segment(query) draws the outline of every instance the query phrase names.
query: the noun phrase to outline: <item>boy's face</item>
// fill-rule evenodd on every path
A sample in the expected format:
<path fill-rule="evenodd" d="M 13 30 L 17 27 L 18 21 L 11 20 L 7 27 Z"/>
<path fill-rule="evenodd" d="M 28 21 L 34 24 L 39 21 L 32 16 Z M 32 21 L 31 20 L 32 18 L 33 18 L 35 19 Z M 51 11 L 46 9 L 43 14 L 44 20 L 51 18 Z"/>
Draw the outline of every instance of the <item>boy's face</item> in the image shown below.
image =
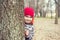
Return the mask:
<path fill-rule="evenodd" d="M 33 18 L 29 15 L 25 16 L 24 15 L 24 19 L 26 23 L 31 23 L 32 19 Z"/>

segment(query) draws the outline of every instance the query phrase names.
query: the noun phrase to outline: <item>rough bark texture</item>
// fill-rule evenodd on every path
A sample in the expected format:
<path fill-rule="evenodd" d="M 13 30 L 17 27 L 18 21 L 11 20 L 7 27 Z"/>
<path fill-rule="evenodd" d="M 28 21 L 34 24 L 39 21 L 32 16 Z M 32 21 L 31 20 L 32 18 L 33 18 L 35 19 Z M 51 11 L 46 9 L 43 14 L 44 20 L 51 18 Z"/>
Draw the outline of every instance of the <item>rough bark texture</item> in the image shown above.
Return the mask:
<path fill-rule="evenodd" d="M 23 0 L 0 0 L 0 40 L 23 40 L 24 36 L 23 32 L 24 28 L 23 25 L 24 27 L 23 18 L 23 6 L 24 8 Z"/>

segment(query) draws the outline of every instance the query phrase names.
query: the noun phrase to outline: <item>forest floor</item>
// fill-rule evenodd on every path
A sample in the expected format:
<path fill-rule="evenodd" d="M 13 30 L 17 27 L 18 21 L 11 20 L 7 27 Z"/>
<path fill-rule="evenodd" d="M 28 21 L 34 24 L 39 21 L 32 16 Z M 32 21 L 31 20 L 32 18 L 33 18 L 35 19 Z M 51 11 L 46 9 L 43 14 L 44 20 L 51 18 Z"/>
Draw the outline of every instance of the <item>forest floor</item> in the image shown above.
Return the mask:
<path fill-rule="evenodd" d="M 55 23 L 55 19 L 45 18 L 35 18 L 34 25 L 34 29 L 35 29 L 34 31 L 34 35 L 33 40 L 60 40 L 60 17 L 58 20 L 58 24 L 53 24 Z"/>

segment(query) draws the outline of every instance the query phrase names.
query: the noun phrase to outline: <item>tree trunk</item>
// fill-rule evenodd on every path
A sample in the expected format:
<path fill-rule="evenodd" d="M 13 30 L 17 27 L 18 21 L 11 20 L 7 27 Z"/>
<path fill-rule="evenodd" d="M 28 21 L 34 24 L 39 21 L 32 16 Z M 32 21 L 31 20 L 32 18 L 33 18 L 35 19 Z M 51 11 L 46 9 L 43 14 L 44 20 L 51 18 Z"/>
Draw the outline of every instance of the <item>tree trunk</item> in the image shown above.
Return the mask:
<path fill-rule="evenodd" d="M 29 3 L 29 7 L 31 7 L 35 9 L 35 0 L 30 0 Z"/>
<path fill-rule="evenodd" d="M 39 17 L 38 14 L 39 11 L 38 10 L 39 5 L 38 4 L 39 0 L 37 0 L 36 4 L 37 6 L 36 7 L 36 11 L 35 16 L 38 17 Z"/>
<path fill-rule="evenodd" d="M 43 9 L 43 17 L 45 18 L 46 17 L 46 13 Z"/>
<path fill-rule="evenodd" d="M 51 20 L 53 18 L 52 14 L 54 13 L 51 11 L 50 10 L 51 14 Z"/>
<path fill-rule="evenodd" d="M 56 11 L 55 9 L 56 13 L 55 20 L 55 24 L 58 24 L 58 4 L 56 4 Z M 56 3 L 56 0 L 55 1 Z"/>
<path fill-rule="evenodd" d="M 60 17 L 60 0 L 58 0 L 59 5 L 58 6 L 58 17 Z"/>
<path fill-rule="evenodd" d="M 58 7 L 58 17 L 60 17 L 60 7 Z"/>
<path fill-rule="evenodd" d="M 0 0 L 0 14 L 1 12 L 0 21 L 0 40 L 23 40 L 24 36 L 23 32 L 25 31 L 23 31 L 24 29 L 23 25 L 24 26 L 23 20 L 24 22 L 23 17 L 23 9 L 24 5 L 23 0 Z"/>

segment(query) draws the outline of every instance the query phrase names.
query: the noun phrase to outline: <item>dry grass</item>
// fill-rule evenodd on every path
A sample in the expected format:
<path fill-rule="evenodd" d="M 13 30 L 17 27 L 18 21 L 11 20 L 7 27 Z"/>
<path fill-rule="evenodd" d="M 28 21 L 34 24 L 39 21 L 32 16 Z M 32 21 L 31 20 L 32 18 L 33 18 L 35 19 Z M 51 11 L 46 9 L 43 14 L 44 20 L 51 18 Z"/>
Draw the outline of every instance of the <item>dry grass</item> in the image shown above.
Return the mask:
<path fill-rule="evenodd" d="M 59 24 L 54 24 L 55 20 L 54 22 L 55 19 L 45 18 L 35 18 L 34 27 L 35 25 L 34 29 L 35 27 L 35 32 L 33 40 L 60 40 L 60 20 L 60 18 L 58 22 Z"/>

